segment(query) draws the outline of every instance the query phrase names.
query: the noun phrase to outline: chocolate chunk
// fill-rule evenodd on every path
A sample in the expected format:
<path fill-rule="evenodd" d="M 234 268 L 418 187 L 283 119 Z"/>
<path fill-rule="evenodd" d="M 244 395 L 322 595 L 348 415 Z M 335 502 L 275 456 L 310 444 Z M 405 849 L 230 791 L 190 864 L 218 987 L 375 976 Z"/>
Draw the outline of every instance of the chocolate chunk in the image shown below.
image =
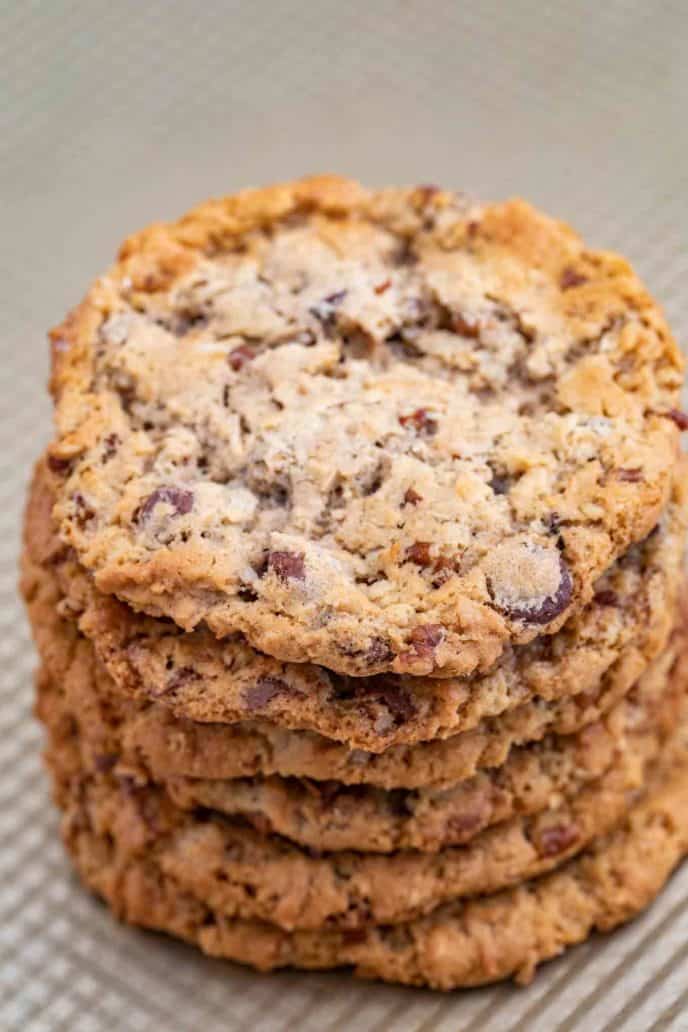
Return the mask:
<path fill-rule="evenodd" d="M 539 833 L 537 846 L 540 857 L 553 857 L 567 850 L 579 840 L 579 832 L 576 826 L 572 825 L 554 825 L 544 829 Z"/>
<path fill-rule="evenodd" d="M 143 504 L 138 507 L 134 515 L 134 521 L 144 523 L 149 519 L 158 504 L 163 503 L 172 507 L 174 516 L 187 514 L 192 510 L 194 497 L 193 492 L 188 490 L 171 486 L 162 486 L 151 493 Z"/>
<path fill-rule="evenodd" d="M 103 462 L 106 462 L 116 454 L 117 450 L 121 443 L 120 437 L 115 433 L 111 433 L 104 439 L 103 446 Z"/>
<path fill-rule="evenodd" d="M 249 711 L 259 710 L 263 708 L 274 698 L 278 695 L 288 691 L 288 687 L 285 681 L 278 678 L 270 676 L 265 676 L 258 679 L 254 685 L 247 689 L 244 695 L 244 701 Z"/>
<path fill-rule="evenodd" d="M 595 592 L 594 599 L 595 603 L 602 606 L 611 607 L 616 607 L 619 603 L 619 599 L 617 593 L 610 589 L 603 589 Z"/>
<path fill-rule="evenodd" d="M 387 663 L 391 661 L 394 655 L 393 651 L 388 643 L 382 638 L 377 637 L 372 639 L 370 644 L 365 654 L 366 662 L 371 666 L 376 666 L 382 663 Z"/>
<path fill-rule="evenodd" d="M 72 460 L 63 458 L 48 453 L 47 460 L 47 465 L 50 470 L 55 473 L 64 473 L 71 469 Z"/>
<path fill-rule="evenodd" d="M 413 813 L 413 803 L 414 793 L 404 789 L 390 789 L 385 794 L 385 798 L 389 809 L 392 814 L 398 817 L 410 817 Z"/>
<path fill-rule="evenodd" d="M 472 808 L 467 808 L 450 818 L 447 823 L 447 829 L 450 834 L 451 841 L 455 843 L 464 841 L 482 828 L 487 822 L 491 813 L 491 806 L 487 797 L 482 797 L 475 801 Z"/>
<path fill-rule="evenodd" d="M 72 498 L 75 508 L 75 519 L 78 525 L 82 527 L 95 517 L 95 512 L 89 505 L 81 493 L 76 493 Z"/>
<path fill-rule="evenodd" d="M 409 487 L 406 491 L 404 495 L 404 504 L 412 505 L 416 505 L 423 500 L 422 496 L 415 491 L 413 487 Z"/>
<path fill-rule="evenodd" d="M 409 721 L 415 716 L 417 711 L 408 692 L 398 682 L 384 681 L 375 687 L 374 693 L 387 708 L 393 717 L 395 725 L 399 726 Z"/>
<path fill-rule="evenodd" d="M 624 482 L 635 483 L 640 482 L 643 478 L 642 470 L 639 466 L 635 468 L 621 468 L 617 469 L 616 474 L 618 480 Z"/>
<path fill-rule="evenodd" d="M 239 371 L 246 364 L 255 358 L 255 351 L 246 345 L 241 345 L 234 349 L 230 352 L 227 359 L 230 366 L 234 371 Z"/>
<path fill-rule="evenodd" d="M 490 487 L 495 495 L 503 495 L 508 493 L 512 479 L 508 476 L 505 476 L 494 474 L 490 481 Z"/>
<path fill-rule="evenodd" d="M 588 282 L 588 277 L 579 272 L 571 266 L 566 266 L 562 272 L 559 281 L 562 290 L 567 290 L 584 284 Z"/>
<path fill-rule="evenodd" d="M 350 946 L 363 945 L 368 940 L 368 930 L 364 927 L 358 928 L 344 928 L 339 931 L 339 937 L 345 946 Z"/>
<path fill-rule="evenodd" d="M 405 560 L 421 567 L 429 567 L 432 563 L 432 558 L 430 554 L 430 542 L 416 541 L 406 549 L 405 556 Z"/>
<path fill-rule="evenodd" d="M 561 524 L 561 516 L 557 511 L 553 511 L 544 518 L 543 521 L 549 532 L 555 534 L 559 531 Z"/>
<path fill-rule="evenodd" d="M 93 760 L 96 770 L 101 773 L 109 773 L 115 766 L 118 760 L 118 754 L 114 753 L 106 753 L 95 755 Z"/>
<path fill-rule="evenodd" d="M 688 414 L 677 408 L 673 408 L 662 414 L 673 421 L 681 432 L 688 430 Z"/>
<path fill-rule="evenodd" d="M 268 553 L 267 561 L 267 570 L 275 573 L 278 578 L 284 582 L 292 579 L 301 581 L 305 581 L 305 567 L 303 554 L 294 553 L 286 551 L 275 551 Z"/>
<path fill-rule="evenodd" d="M 522 620 L 532 624 L 547 624 L 562 613 L 567 607 L 572 595 L 573 585 L 569 570 L 561 556 L 559 557 L 560 579 L 558 587 L 555 593 L 541 600 L 537 600 L 531 605 L 524 604 L 514 605 L 500 604 L 494 599 L 495 603 L 502 612 L 511 619 Z M 492 591 L 491 583 L 488 578 L 488 589 Z"/>
<path fill-rule="evenodd" d="M 420 408 L 409 414 L 399 416 L 399 423 L 404 427 L 411 426 L 419 435 L 432 436 L 437 432 L 438 426 L 437 420 L 430 416 L 425 408 Z"/>
<path fill-rule="evenodd" d="M 414 645 L 418 644 L 429 645 L 434 647 L 440 643 L 444 636 L 444 629 L 441 625 L 435 624 L 428 624 L 424 625 L 420 625 L 413 630 L 410 636 L 410 640 Z"/>
<path fill-rule="evenodd" d="M 437 589 L 447 582 L 454 574 L 459 572 L 459 560 L 446 556 L 439 556 L 432 565 L 434 575 L 432 579 L 432 586 Z"/>
<path fill-rule="evenodd" d="M 186 309 L 174 314 L 169 320 L 167 324 L 170 331 L 177 337 L 181 337 L 187 334 L 190 330 L 199 328 L 208 324 L 208 317 L 204 312 L 196 310 Z"/>

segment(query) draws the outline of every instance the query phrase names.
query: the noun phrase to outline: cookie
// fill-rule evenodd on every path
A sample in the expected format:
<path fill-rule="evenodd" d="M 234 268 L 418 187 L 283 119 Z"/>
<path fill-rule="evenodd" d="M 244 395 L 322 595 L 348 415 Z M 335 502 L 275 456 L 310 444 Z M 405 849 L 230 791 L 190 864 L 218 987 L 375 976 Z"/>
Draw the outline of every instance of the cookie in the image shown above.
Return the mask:
<path fill-rule="evenodd" d="M 120 919 L 136 925 L 164 931 L 195 944 L 210 955 L 248 964 L 263 971 L 286 967 L 317 969 L 351 967 L 357 976 L 445 990 L 488 983 L 511 977 L 522 983 L 530 982 L 537 966 L 597 931 L 607 932 L 634 917 L 652 901 L 688 850 L 688 765 L 684 755 L 675 759 L 612 834 L 557 870 L 542 877 L 482 899 L 445 905 L 427 916 L 401 925 L 350 930 L 286 932 L 266 923 L 228 919 L 183 890 L 150 859 L 120 855 L 111 840 L 93 830 L 85 809 L 77 804 L 70 807 L 63 827 L 65 843 L 84 882 L 104 899 Z"/>
<path fill-rule="evenodd" d="M 176 776 L 218 779 L 276 775 L 327 781 L 336 780 L 348 785 L 372 785 L 386 789 L 444 788 L 475 775 L 477 771 L 501 766 L 517 746 L 542 740 L 548 733 L 572 734 L 604 716 L 629 690 L 628 677 L 611 676 L 603 680 L 596 693 L 559 700 L 554 706 L 535 701 L 498 718 L 482 721 L 479 727 L 444 740 L 390 748 L 380 755 L 352 749 L 313 733 L 288 731 L 262 720 L 234 725 L 204 724 L 177 717 L 159 703 L 124 698 L 97 658 L 89 641 L 81 636 L 68 608 L 62 604 L 56 582 L 27 566 L 23 582 L 32 626 L 45 667 L 40 695 L 42 707 L 63 706 L 63 696 L 70 711 L 79 717 L 83 747 L 93 764 L 121 762 L 129 769 L 142 769 L 161 782 Z M 648 692 L 661 695 L 677 644 L 675 640 L 642 677 Z M 597 750 L 585 752 L 587 763 L 594 768 L 600 755 Z M 603 740 L 589 735 L 589 745 Z"/>
<path fill-rule="evenodd" d="M 632 788 L 640 785 L 644 767 L 660 744 L 659 722 L 671 719 L 677 699 L 666 699 L 666 675 L 644 678 L 634 691 L 598 722 L 587 726 L 577 735 L 553 737 L 535 745 L 512 749 L 502 766 L 481 772 L 447 789 L 382 790 L 364 786 L 349 787 L 334 781 L 274 777 L 224 780 L 173 776 L 161 778 L 174 804 L 189 811 L 202 807 L 246 820 L 264 834 L 275 833 L 309 849 L 319 851 L 352 850 L 388 853 L 400 848 L 431 851 L 468 842 L 486 828 L 516 816 L 532 816 L 576 795 L 587 782 L 604 777 L 613 766 L 612 783 Z M 123 746 L 119 729 L 101 700 L 90 700 L 56 689 L 47 676 L 38 679 L 39 714 L 57 739 L 78 733 L 79 763 L 88 769 L 107 770 L 141 784 L 154 775 Z M 161 763 L 152 761 L 157 774 Z"/>
<path fill-rule="evenodd" d="M 315 856 L 279 837 L 262 833 L 209 811 L 184 812 L 174 805 L 162 787 L 114 772 L 70 768 L 67 793 L 76 794 L 99 832 L 111 835 L 121 852 L 150 857 L 183 889 L 224 916 L 267 920 L 286 930 L 331 927 L 347 928 L 404 922 L 455 899 L 491 893 L 550 870 L 588 846 L 595 838 L 608 834 L 627 811 L 638 790 L 638 775 L 630 779 L 622 765 L 614 765 L 607 775 L 583 786 L 577 795 L 532 817 L 514 817 L 479 833 L 468 844 L 432 853 L 401 851 L 386 855 L 347 851 Z M 675 670 L 669 692 L 670 705 L 659 709 L 655 732 L 634 739 L 641 763 L 660 748 L 663 757 L 677 733 L 685 733 L 688 678 L 685 669 Z M 47 759 L 60 783 L 63 750 L 73 744 L 53 736 Z"/>
<path fill-rule="evenodd" d="M 517 943 L 521 946 L 520 961 L 512 970 L 532 970 L 534 931 L 563 944 L 577 939 L 557 939 L 564 928 L 578 927 L 579 908 L 569 886 L 579 884 L 583 899 L 593 899 L 597 907 L 605 896 L 591 891 L 590 873 L 599 871 L 599 857 L 606 872 L 605 888 L 620 891 L 630 872 L 621 862 L 631 841 L 641 839 L 644 857 L 630 884 L 653 886 L 655 892 L 688 844 L 688 775 L 684 726 L 669 744 L 645 792 L 606 839 L 597 840 L 578 860 L 564 864 L 558 873 L 514 886 L 511 890 L 466 903 L 455 900 L 439 906 L 423 918 L 393 926 L 369 924 L 363 927 L 339 929 L 305 929 L 288 934 L 270 924 L 236 919 L 230 916 L 238 907 L 228 904 L 235 853 L 222 855 L 214 889 L 196 875 L 188 885 L 186 872 L 151 848 L 140 848 L 150 829 L 159 836 L 158 810 L 150 806 L 132 828 L 126 800 L 119 806 L 101 806 L 89 787 L 79 784 L 64 792 L 61 802 L 68 812 L 64 827 L 67 843 L 78 856 L 85 844 L 80 839 L 85 829 L 93 829 L 110 846 L 116 872 L 101 855 L 95 871 L 87 873 L 89 883 L 111 897 L 116 907 L 130 919 L 155 926 L 155 881 L 170 886 L 170 898 L 179 900 L 171 909 L 181 918 L 188 900 L 203 918 L 200 923 L 207 933 L 200 941 L 211 952 L 219 952 L 220 944 L 239 950 L 243 932 L 245 952 L 224 954 L 265 967 L 297 963 L 302 966 L 338 966 L 345 963 L 364 965 L 373 945 L 382 942 L 401 948 L 423 945 L 416 956 L 425 958 L 425 981 L 437 959 L 446 961 L 442 982 L 437 971 L 431 984 L 450 986 L 465 960 L 466 951 L 434 950 L 432 944 L 449 946 L 462 927 L 468 932 L 482 916 L 503 917 L 493 925 L 499 936 L 508 928 L 509 956 Z M 133 910 L 127 887 L 131 871 L 146 869 L 151 875 L 147 921 L 143 896 Z M 277 910 L 270 913 L 270 921 L 284 917 L 283 891 L 294 899 L 303 895 L 303 885 L 280 879 L 278 869 L 272 882 Z M 551 903 L 559 899 L 563 905 L 553 913 L 568 916 L 562 925 L 550 925 L 541 890 L 552 885 Z M 494 961 L 481 971 L 485 980 L 511 973 Z M 495 959 L 502 949 L 496 941 L 487 955 Z M 650 896 L 638 892 L 638 909 Z M 390 978 L 391 965 L 375 973 Z M 622 893 L 630 916 L 632 898 Z M 205 852 L 196 859 L 204 864 L 211 859 Z M 143 827 L 139 843 L 134 840 L 139 826 Z M 520 935 L 512 940 L 513 931 L 520 926 Z M 271 943 L 271 952 L 257 948 Z M 439 932 L 436 938 L 419 932 Z M 361 952 L 348 948 L 369 946 Z M 533 910 L 523 909 L 529 899 Z M 613 892 L 607 902 L 618 898 Z M 474 948 L 467 953 L 475 959 Z M 462 918 L 472 918 L 463 926 Z"/>
<path fill-rule="evenodd" d="M 218 641 L 206 630 L 182 633 L 169 623 L 133 613 L 127 606 L 97 591 L 89 577 L 59 541 L 50 517 L 53 499 L 44 466 L 39 463 L 30 494 L 25 523 L 25 581 L 30 585 L 37 577 L 56 578 L 64 598 L 59 604 L 71 613 L 122 691 L 137 698 L 151 698 L 170 708 L 174 715 L 204 722 L 233 723 L 262 717 L 289 729 L 309 730 L 345 743 L 350 748 L 379 753 L 393 745 L 444 737 L 476 727 L 482 720 L 509 712 L 511 721 L 522 718 L 533 698 L 542 714 L 542 703 L 574 695 L 594 695 L 603 677 L 613 669 L 620 694 L 665 645 L 673 619 L 674 599 L 681 572 L 685 534 L 687 477 L 676 476 L 671 505 L 651 535 L 621 558 L 597 581 L 594 598 L 556 634 L 525 645 L 507 647 L 493 671 L 464 678 L 414 678 L 390 674 L 355 679 L 309 664 L 284 663 L 256 652 L 243 640 Z M 557 724 L 566 705 L 548 707 L 551 724 Z M 35 617 L 42 624 L 51 619 L 48 613 Z"/>
<path fill-rule="evenodd" d="M 204 622 L 218 638 L 241 632 L 256 649 L 285 661 L 310 661 L 344 674 L 465 675 L 490 668 L 506 645 L 553 633 L 593 595 L 595 582 L 614 560 L 652 529 L 668 499 L 683 415 L 677 410 L 683 362 L 662 316 L 626 262 L 611 254 L 588 250 L 572 231 L 519 201 L 480 206 L 435 189 L 367 191 L 346 180 L 322 178 L 251 192 L 201 206 L 174 224 L 153 226 L 126 241 L 115 264 L 53 335 L 56 438 L 50 448 L 59 532 L 102 591 L 190 630 Z"/>

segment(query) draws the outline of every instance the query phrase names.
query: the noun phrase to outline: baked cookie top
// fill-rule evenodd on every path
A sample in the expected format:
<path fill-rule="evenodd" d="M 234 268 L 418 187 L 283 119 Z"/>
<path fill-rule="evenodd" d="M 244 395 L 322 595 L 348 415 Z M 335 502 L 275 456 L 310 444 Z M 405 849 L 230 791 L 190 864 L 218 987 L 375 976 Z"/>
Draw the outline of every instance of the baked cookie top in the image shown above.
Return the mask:
<path fill-rule="evenodd" d="M 383 672 L 444 676 L 489 668 L 505 645 L 556 631 L 591 595 L 600 572 L 653 527 L 668 496 L 683 415 L 676 410 L 682 376 L 680 355 L 660 312 L 623 259 L 587 249 L 573 232 L 518 200 L 483 207 L 430 187 L 369 192 L 349 181 L 326 177 L 241 194 L 200 206 L 172 225 L 155 225 L 126 241 L 114 266 L 52 335 L 57 433 L 51 449 L 60 532 L 101 590 L 189 629 L 203 623 L 219 638 L 240 630 L 255 647 L 282 660 L 316 662 L 344 674 L 367 675 Z"/>

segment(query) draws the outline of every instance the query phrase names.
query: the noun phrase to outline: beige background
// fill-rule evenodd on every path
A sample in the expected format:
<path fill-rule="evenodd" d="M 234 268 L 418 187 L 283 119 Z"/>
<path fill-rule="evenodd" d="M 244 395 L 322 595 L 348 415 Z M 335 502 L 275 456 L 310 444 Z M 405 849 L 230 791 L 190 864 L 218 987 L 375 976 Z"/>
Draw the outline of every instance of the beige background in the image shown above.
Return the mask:
<path fill-rule="evenodd" d="M 132 1030 L 406 1030 L 688 1029 L 688 868 L 674 878 L 662 898 L 641 920 L 607 941 L 585 945 L 547 967 L 526 992 L 507 987 L 447 996 L 353 983 L 348 977 L 287 974 L 266 978 L 208 960 L 165 940 L 120 927 L 73 883 L 55 836 L 56 824 L 39 764 L 40 735 L 30 719 L 32 654 L 15 592 L 18 513 L 29 466 L 49 432 L 45 333 L 110 258 L 120 238 L 146 221 L 174 215 L 204 196 L 313 171 L 340 170 L 372 183 L 435 181 L 491 198 L 518 192 L 573 222 L 596 244 L 620 248 L 632 258 L 664 303 L 680 338 L 688 340 L 688 142 L 686 138 L 688 10 L 685 3 L 638 0 L 452 3 L 448 0 L 229 2 L 0 0 L 0 592 L 0 1030 Z"/>

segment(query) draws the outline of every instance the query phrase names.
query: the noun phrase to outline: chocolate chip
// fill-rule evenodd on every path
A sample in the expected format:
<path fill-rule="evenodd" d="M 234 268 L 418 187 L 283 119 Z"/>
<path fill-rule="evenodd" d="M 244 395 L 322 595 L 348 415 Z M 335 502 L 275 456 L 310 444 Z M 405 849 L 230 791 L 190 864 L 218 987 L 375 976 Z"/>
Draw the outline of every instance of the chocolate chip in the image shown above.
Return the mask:
<path fill-rule="evenodd" d="M 409 721 L 415 716 L 417 711 L 408 692 L 398 683 L 388 681 L 375 686 L 375 694 L 391 713 L 397 727 Z"/>
<path fill-rule="evenodd" d="M 565 610 L 571 598 L 573 587 L 571 575 L 561 555 L 559 559 L 560 577 L 559 585 L 555 593 L 531 605 L 513 605 L 499 604 L 497 600 L 493 599 L 502 613 L 512 619 L 522 620 L 532 624 L 546 624 L 553 620 Z M 488 589 L 492 591 L 491 583 L 488 578 Z"/>
<path fill-rule="evenodd" d="M 619 599 L 617 593 L 610 589 L 601 589 L 595 593 L 594 600 L 596 604 L 607 607 L 616 607 L 619 603 Z"/>
<path fill-rule="evenodd" d="M 413 808 L 412 801 L 414 797 L 412 792 L 404 789 L 390 789 L 385 794 L 385 800 L 390 811 L 394 816 L 401 817 L 410 817 L 413 813 Z"/>
<path fill-rule="evenodd" d="M 421 567 L 429 567 L 432 563 L 432 558 L 430 554 L 430 542 L 416 541 L 406 549 L 405 556 L 405 560 L 413 563 Z"/>
<path fill-rule="evenodd" d="M 63 473 L 71 469 L 72 460 L 63 458 L 48 453 L 47 460 L 47 465 L 50 470 L 55 473 Z"/>
<path fill-rule="evenodd" d="M 512 479 L 508 476 L 505 476 L 494 474 L 490 481 L 490 487 L 495 495 L 503 495 L 508 493 Z"/>
<path fill-rule="evenodd" d="M 75 508 L 75 520 L 80 527 L 84 527 L 87 523 L 95 517 L 95 512 L 89 505 L 81 493 L 76 493 L 72 498 Z"/>
<path fill-rule="evenodd" d="M 561 525 L 561 515 L 556 511 L 554 511 L 543 518 L 543 522 L 549 532 L 553 534 L 558 533 Z"/>
<path fill-rule="evenodd" d="M 580 286 L 588 282 L 588 277 L 579 272 L 571 266 L 568 266 L 562 271 L 559 282 L 561 290 L 565 290 Z"/>
<path fill-rule="evenodd" d="M 436 420 L 428 415 L 427 409 L 420 408 L 409 414 L 399 416 L 399 423 L 404 427 L 410 426 L 419 434 L 426 436 L 432 436 L 437 432 L 438 424 Z"/>
<path fill-rule="evenodd" d="M 477 324 L 469 321 L 460 313 L 454 313 L 451 321 L 453 331 L 463 336 L 475 339 L 479 336 L 479 328 Z"/>
<path fill-rule="evenodd" d="M 103 454 L 102 456 L 103 462 L 106 462 L 116 454 L 117 450 L 121 443 L 120 437 L 115 433 L 110 433 L 105 439 L 103 445 Z"/>
<path fill-rule="evenodd" d="M 344 928 L 339 931 L 339 936 L 344 946 L 354 946 L 364 944 L 368 938 L 368 930 L 362 926 L 361 928 Z"/>
<path fill-rule="evenodd" d="M 466 810 L 450 818 L 447 823 L 447 828 L 451 841 L 455 843 L 464 841 L 482 828 L 489 817 L 491 810 L 489 803 L 486 799 L 483 804 L 478 802 L 473 810 Z"/>
<path fill-rule="evenodd" d="M 432 586 L 437 589 L 447 582 L 454 574 L 459 572 L 459 560 L 446 556 L 439 556 L 432 565 L 434 575 L 432 579 Z"/>
<path fill-rule="evenodd" d="M 166 323 L 169 330 L 176 336 L 181 337 L 187 334 L 190 330 L 202 327 L 207 325 L 208 317 L 204 312 L 187 309 L 174 314 Z"/>
<path fill-rule="evenodd" d="M 281 581 L 286 582 L 290 579 L 305 581 L 305 567 L 303 554 L 284 551 L 269 552 L 267 558 L 267 570 L 272 571 Z"/>
<path fill-rule="evenodd" d="M 393 659 L 394 653 L 389 644 L 382 638 L 376 637 L 371 639 L 371 643 L 365 653 L 366 662 L 371 666 L 389 662 Z"/>
<path fill-rule="evenodd" d="M 135 522 L 146 523 L 151 516 L 157 504 L 163 503 L 172 507 L 174 516 L 187 514 L 192 510 L 194 498 L 193 492 L 188 490 L 171 486 L 163 486 L 153 491 L 148 497 L 137 509 L 133 517 Z"/>
<path fill-rule="evenodd" d="M 554 825 L 544 829 L 539 833 L 537 846 L 540 857 L 553 857 L 569 849 L 580 838 L 578 829 L 573 825 Z"/>
<path fill-rule="evenodd" d="M 244 365 L 251 361 L 255 358 L 255 351 L 246 345 L 241 345 L 231 351 L 228 355 L 228 362 L 230 366 L 234 371 L 238 371 L 242 369 Z"/>
<path fill-rule="evenodd" d="M 416 505 L 423 500 L 423 497 L 419 494 L 410 486 L 405 492 L 403 501 L 405 505 L 406 504 L 415 506 Z"/>
<path fill-rule="evenodd" d="M 688 414 L 677 408 L 673 408 L 662 414 L 673 421 L 681 432 L 688 430 Z"/>
<path fill-rule="evenodd" d="M 254 685 L 248 688 L 244 694 L 244 700 L 247 707 L 250 711 L 262 709 L 274 698 L 278 695 L 288 691 L 288 687 L 285 681 L 278 678 L 270 676 L 265 676 L 258 679 Z"/>
<path fill-rule="evenodd" d="M 118 754 L 112 753 L 96 754 L 93 761 L 96 770 L 101 773 L 109 773 L 114 767 L 119 759 Z"/>
<path fill-rule="evenodd" d="M 616 474 L 618 480 L 624 482 L 635 483 L 640 482 L 643 478 L 642 468 L 638 467 L 633 468 L 621 468 L 617 469 Z"/>

